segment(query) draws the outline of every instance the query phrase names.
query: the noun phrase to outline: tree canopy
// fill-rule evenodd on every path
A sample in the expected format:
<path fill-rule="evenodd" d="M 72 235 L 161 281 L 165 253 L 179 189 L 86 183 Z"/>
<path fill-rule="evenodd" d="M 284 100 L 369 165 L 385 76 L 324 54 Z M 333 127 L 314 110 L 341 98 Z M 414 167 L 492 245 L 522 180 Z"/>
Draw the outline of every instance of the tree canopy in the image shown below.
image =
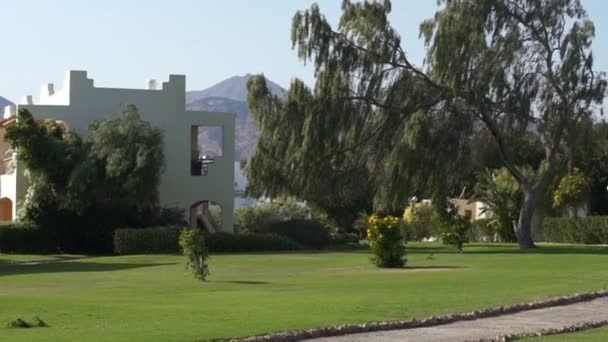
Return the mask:
<path fill-rule="evenodd" d="M 144 224 L 162 211 L 158 206 L 158 187 L 164 164 L 163 139 L 161 130 L 142 120 L 134 106 L 128 106 L 118 117 L 99 121 L 92 124 L 87 135 L 83 138 L 55 120 L 36 121 L 26 109 L 20 109 L 16 123 L 8 127 L 5 138 L 16 151 L 16 157 L 25 168 L 29 186 L 23 210 L 19 214 L 25 219 L 39 224 L 42 228 L 52 230 L 57 239 L 58 248 L 71 250 L 87 248 L 86 243 L 78 239 L 96 235 L 106 235 L 118 226 L 135 226 Z M 97 242 L 91 242 L 95 251 L 106 251 L 107 247 Z"/>
<path fill-rule="evenodd" d="M 440 0 L 434 17 L 421 23 L 420 31 L 428 49 L 424 67 L 415 66 L 408 58 L 400 37 L 387 20 L 391 9 L 390 0 L 353 2 L 346 0 L 342 4 L 342 15 L 335 30 L 315 5 L 294 15 L 291 34 L 293 46 L 301 60 L 314 64 L 316 82 L 312 90 L 296 79 L 292 84 L 283 107 L 262 86 L 250 88 L 249 99 L 264 115 L 258 115 L 260 122 L 278 119 L 277 108 L 285 108 L 285 113 L 300 129 L 277 133 L 266 143 L 285 144 L 284 156 L 296 156 L 312 165 L 316 162 L 342 159 L 350 153 L 356 155 L 353 164 L 366 168 L 375 188 L 374 201 L 376 207 L 390 209 L 402 206 L 410 195 L 425 191 L 434 196 L 434 203 L 442 203 L 454 185 L 462 181 L 475 133 L 487 131 L 500 154 L 501 162 L 520 185 L 524 194 L 516 231 L 521 248 L 534 247 L 531 237 L 531 221 L 540 196 L 545 193 L 555 175 L 572 155 L 574 137 L 579 124 L 587 119 L 604 98 L 606 87 L 605 74 L 594 71 L 591 47 L 595 28 L 578 0 L 488 0 Z M 528 135 L 542 143 L 544 168 L 539 166 L 530 177 L 524 173 L 513 151 L 513 143 Z M 306 181 L 313 168 L 286 162 L 292 169 L 282 176 Z"/>

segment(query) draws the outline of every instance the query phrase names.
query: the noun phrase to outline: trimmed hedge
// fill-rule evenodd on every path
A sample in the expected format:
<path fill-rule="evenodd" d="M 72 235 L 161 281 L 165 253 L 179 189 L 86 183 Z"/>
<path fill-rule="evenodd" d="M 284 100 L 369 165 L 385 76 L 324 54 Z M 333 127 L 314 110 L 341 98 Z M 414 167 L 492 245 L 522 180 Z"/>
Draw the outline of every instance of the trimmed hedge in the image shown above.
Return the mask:
<path fill-rule="evenodd" d="M 158 227 L 154 228 L 130 229 L 119 229 L 114 232 L 114 252 L 117 254 L 168 254 L 181 252 L 178 243 L 180 231 L 184 228 L 174 227 Z M 301 245 L 287 238 L 271 234 L 256 235 L 252 234 L 238 234 L 216 233 L 205 235 L 205 242 L 207 247 L 210 252 L 244 252 L 267 251 L 286 251 L 299 250 L 303 249 Z"/>
<path fill-rule="evenodd" d="M 49 253 L 56 252 L 55 244 L 52 238 L 49 234 L 30 223 L 24 222 L 0 223 L 0 253 L 30 253 L 34 254 L 41 253 Z"/>
<path fill-rule="evenodd" d="M 114 254 L 152 254 L 179 253 L 180 251 L 178 244 L 179 236 L 182 228 L 176 227 L 156 227 L 152 228 L 139 228 L 117 229 L 114 233 Z"/>
<path fill-rule="evenodd" d="M 545 218 L 543 222 L 543 232 L 546 242 L 577 243 L 588 244 L 608 244 L 608 216 L 589 216 L 579 218 L 569 217 Z"/>
<path fill-rule="evenodd" d="M 288 238 L 272 234 L 240 234 L 216 233 L 207 235 L 206 234 L 205 241 L 210 252 L 247 252 L 270 251 L 288 251 L 301 250 L 304 248 L 301 245 Z"/>
<path fill-rule="evenodd" d="M 304 219 L 302 220 L 292 220 L 272 223 L 270 227 L 270 233 L 288 238 L 306 247 L 316 249 L 324 249 L 331 245 L 331 237 L 329 231 L 323 224 L 316 220 L 310 220 Z"/>

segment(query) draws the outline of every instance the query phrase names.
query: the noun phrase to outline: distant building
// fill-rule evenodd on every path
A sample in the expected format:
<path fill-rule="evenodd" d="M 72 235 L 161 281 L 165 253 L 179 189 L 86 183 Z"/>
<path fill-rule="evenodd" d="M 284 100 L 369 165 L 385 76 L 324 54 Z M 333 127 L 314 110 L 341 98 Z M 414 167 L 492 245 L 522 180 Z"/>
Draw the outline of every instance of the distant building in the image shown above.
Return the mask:
<path fill-rule="evenodd" d="M 136 104 L 142 119 L 163 130 L 164 136 L 166 167 L 159 186 L 160 204 L 169 207 L 184 208 L 187 220 L 193 225 L 201 225 L 210 230 L 233 232 L 234 190 L 234 150 L 235 114 L 217 113 L 185 110 L 185 75 L 173 75 L 157 89 L 156 81 L 148 80 L 146 89 L 95 88 L 93 80 L 88 78 L 86 71 L 70 71 L 66 74 L 63 89 L 56 91 L 53 84 L 44 85 L 38 102 L 34 104 L 32 96 L 26 96 L 17 107 L 7 106 L 0 124 L 0 155 L 3 159 L 0 168 L 0 220 L 12 221 L 23 205 L 28 186 L 22 165 L 14 157 L 9 145 L 3 139 L 6 128 L 15 123 L 17 110 L 21 108 L 28 109 L 36 119 L 56 119 L 79 134 L 86 134 L 89 126 L 93 121 L 107 118 L 119 114 L 127 104 Z M 211 157 L 199 140 L 199 130 L 205 127 L 213 127 L 220 131 L 222 149 Z M 209 221 L 209 208 L 214 203 L 221 207 L 221 222 Z"/>
<path fill-rule="evenodd" d="M 467 199 L 453 199 L 452 202 L 456 206 L 458 215 L 468 217 L 471 221 L 475 221 L 481 219 L 486 219 L 492 217 L 492 212 L 486 209 L 485 203 L 477 201 L 471 201 Z"/>

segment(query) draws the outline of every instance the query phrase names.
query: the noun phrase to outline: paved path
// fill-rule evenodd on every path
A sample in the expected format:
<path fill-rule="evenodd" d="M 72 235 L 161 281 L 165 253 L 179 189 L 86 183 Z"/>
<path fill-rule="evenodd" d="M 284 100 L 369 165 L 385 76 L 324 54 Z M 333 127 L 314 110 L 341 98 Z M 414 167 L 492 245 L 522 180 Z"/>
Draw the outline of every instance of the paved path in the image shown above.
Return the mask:
<path fill-rule="evenodd" d="M 312 339 L 306 341 L 331 342 L 387 341 L 446 342 L 468 341 L 512 334 L 537 332 L 546 329 L 557 329 L 567 326 L 603 320 L 608 320 L 608 296 L 590 301 L 569 305 L 527 311 L 506 315 L 470 321 L 457 322 L 433 327 L 363 333 L 335 337 Z"/>

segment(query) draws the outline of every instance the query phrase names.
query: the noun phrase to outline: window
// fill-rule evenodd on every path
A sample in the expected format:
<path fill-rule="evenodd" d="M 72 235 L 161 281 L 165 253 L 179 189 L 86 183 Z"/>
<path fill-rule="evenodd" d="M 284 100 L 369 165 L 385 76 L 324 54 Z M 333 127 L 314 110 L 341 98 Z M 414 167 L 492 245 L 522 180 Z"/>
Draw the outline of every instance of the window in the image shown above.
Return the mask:
<path fill-rule="evenodd" d="M 191 126 L 191 176 L 204 176 L 208 175 L 211 166 L 217 158 L 223 155 L 223 126 Z"/>

